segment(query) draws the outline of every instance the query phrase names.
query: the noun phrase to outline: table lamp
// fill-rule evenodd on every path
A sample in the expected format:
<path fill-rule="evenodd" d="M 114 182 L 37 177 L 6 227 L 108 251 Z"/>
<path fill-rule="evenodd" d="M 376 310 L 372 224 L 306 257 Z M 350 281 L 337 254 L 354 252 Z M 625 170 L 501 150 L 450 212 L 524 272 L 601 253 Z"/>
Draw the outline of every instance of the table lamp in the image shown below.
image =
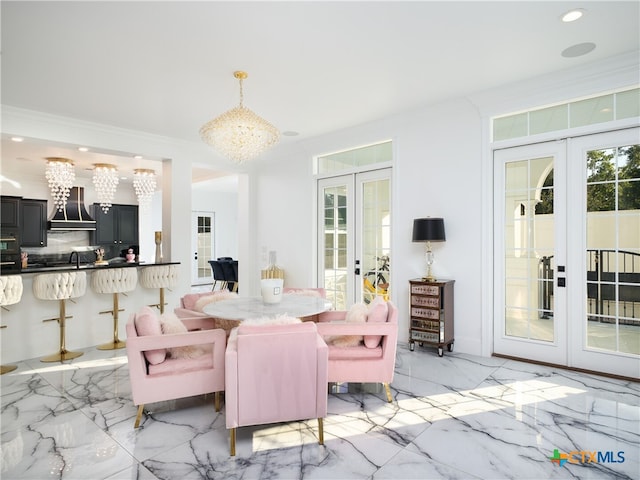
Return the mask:
<path fill-rule="evenodd" d="M 445 241 L 445 235 L 444 222 L 442 218 L 434 218 L 428 217 L 424 218 L 414 219 L 413 228 L 413 233 L 412 238 L 413 242 L 426 242 L 426 252 L 427 274 L 422 280 L 431 281 L 431 282 L 436 280 L 432 273 L 432 265 L 434 261 L 434 255 L 431 249 L 431 242 L 440 241 Z"/>

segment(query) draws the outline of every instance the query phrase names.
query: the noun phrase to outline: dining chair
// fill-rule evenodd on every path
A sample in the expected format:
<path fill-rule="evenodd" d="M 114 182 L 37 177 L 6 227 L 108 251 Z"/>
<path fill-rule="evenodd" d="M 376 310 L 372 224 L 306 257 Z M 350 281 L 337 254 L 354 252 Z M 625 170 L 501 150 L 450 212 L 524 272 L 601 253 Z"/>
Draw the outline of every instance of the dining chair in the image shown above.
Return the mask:
<path fill-rule="evenodd" d="M 213 273 L 213 280 L 212 291 L 216 289 L 216 286 L 220 283 L 220 289 L 227 289 L 227 282 L 225 278 L 225 274 L 223 270 L 222 265 L 220 260 L 209 260 L 209 263 L 212 269 Z"/>
<path fill-rule="evenodd" d="M 226 426 L 230 431 L 230 456 L 236 456 L 236 429 L 244 426 L 269 424 L 318 418 L 318 443 L 324 445 L 323 420 L 327 413 L 327 345 L 318 334 L 315 323 L 310 322 L 303 323 L 259 325 L 255 324 L 242 324 L 232 331 L 228 341 L 225 357 L 225 402 Z"/>
<path fill-rule="evenodd" d="M 215 409 L 220 412 L 220 393 L 225 389 L 224 370 L 226 335 L 223 329 L 212 329 L 213 323 L 208 318 L 195 318 L 179 320 L 184 327 L 182 333 L 170 333 L 164 334 L 161 320 L 156 311 L 146 306 L 132 314 L 126 326 L 127 339 L 126 344 L 130 380 L 133 402 L 138 408 L 134 428 L 138 428 L 146 404 L 215 392 Z"/>
<path fill-rule="evenodd" d="M 360 383 L 382 383 L 389 403 L 393 400 L 389 384 L 393 381 L 397 346 L 398 322 L 398 310 L 391 301 L 386 302 L 379 297 L 370 306 L 366 322 L 362 323 L 344 322 L 349 311 L 329 311 L 318 314 L 317 331 L 325 338 L 340 336 L 363 336 L 363 341 L 354 346 L 336 346 L 329 343 L 328 348 L 328 382 L 333 383 L 351 382 Z"/>

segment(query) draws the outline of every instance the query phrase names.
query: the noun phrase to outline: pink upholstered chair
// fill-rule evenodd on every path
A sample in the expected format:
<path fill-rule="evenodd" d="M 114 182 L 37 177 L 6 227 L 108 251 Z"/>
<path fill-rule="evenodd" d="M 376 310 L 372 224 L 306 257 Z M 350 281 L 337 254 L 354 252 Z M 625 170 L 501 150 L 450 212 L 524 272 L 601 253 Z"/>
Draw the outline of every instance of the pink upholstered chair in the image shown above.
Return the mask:
<path fill-rule="evenodd" d="M 226 427 L 230 430 L 230 455 L 235 456 L 236 428 L 244 426 L 257 425 L 317 418 L 319 427 L 319 444 L 323 445 L 323 419 L 327 412 L 327 346 L 317 332 L 315 322 L 278 325 L 242 325 L 233 330 L 227 344 L 225 364 L 225 393 Z"/>
<path fill-rule="evenodd" d="M 228 290 L 217 290 L 212 292 L 190 293 L 183 296 L 180 300 L 180 307 L 174 309 L 174 313 L 181 319 L 202 318 L 209 318 L 213 323 L 213 328 L 222 328 L 228 337 L 232 329 L 239 325 L 241 321 L 235 320 L 231 320 L 211 317 L 202 311 L 203 305 L 211 302 L 209 301 L 217 301 L 236 296 L 238 295 Z"/>
<path fill-rule="evenodd" d="M 160 319 L 155 311 L 148 307 L 143 307 L 139 312 L 132 314 L 126 326 L 127 339 L 126 346 L 133 401 L 138 408 L 134 429 L 139 426 L 145 404 L 215 392 L 215 409 L 220 412 L 220 392 L 224 390 L 224 357 L 226 342 L 225 332 L 221 329 L 212 329 L 213 324 L 210 318 L 183 319 L 182 322 L 189 332 L 181 333 L 163 334 Z"/>
<path fill-rule="evenodd" d="M 398 313 L 397 309 L 392 302 L 380 302 L 378 309 L 369 313 L 368 321 L 364 323 L 344 323 L 347 311 L 330 311 L 319 314 L 319 320 L 317 324 L 318 333 L 324 337 L 351 335 L 363 335 L 365 340 L 356 346 L 341 347 L 329 345 L 328 350 L 329 361 L 328 366 L 328 382 L 382 383 L 385 389 L 388 402 L 392 403 L 392 397 L 389 385 L 393 380 L 397 345 Z"/>

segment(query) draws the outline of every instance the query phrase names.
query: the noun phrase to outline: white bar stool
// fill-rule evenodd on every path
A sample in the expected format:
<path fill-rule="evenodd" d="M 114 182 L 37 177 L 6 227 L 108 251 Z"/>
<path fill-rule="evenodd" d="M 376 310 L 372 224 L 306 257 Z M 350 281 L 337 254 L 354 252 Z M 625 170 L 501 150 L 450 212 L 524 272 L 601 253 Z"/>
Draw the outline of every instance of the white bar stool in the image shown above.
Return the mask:
<path fill-rule="evenodd" d="M 113 309 L 99 312 L 100 314 L 111 313 L 113 316 L 113 341 L 105 344 L 99 345 L 96 349 L 103 350 L 111 350 L 124 348 L 126 343 L 118 339 L 119 312 L 125 310 L 119 308 L 119 293 L 125 293 L 135 290 L 137 283 L 137 268 L 133 267 L 121 267 L 102 270 L 97 270 L 92 273 L 91 284 L 92 289 L 97 293 L 113 295 Z"/>
<path fill-rule="evenodd" d="M 140 277 L 140 284 L 145 288 L 159 288 L 159 296 L 160 294 L 159 304 L 153 304 L 148 306 L 159 307 L 160 313 L 164 313 L 164 306 L 166 305 L 164 299 L 164 288 L 171 288 L 177 286 L 178 274 L 177 265 L 160 265 L 154 266 L 142 267 Z"/>
<path fill-rule="evenodd" d="M 9 311 L 9 310 L 6 306 L 18 303 L 21 299 L 23 288 L 22 277 L 19 275 L 12 275 L 10 276 L 4 276 L 0 277 L 0 305 L 4 310 Z M 0 365 L 0 374 L 4 374 L 15 370 L 18 367 L 14 365 Z M 1 325 L 0 330 L 8 327 L 5 325 Z"/>
<path fill-rule="evenodd" d="M 57 320 L 59 324 L 60 336 L 60 348 L 58 353 L 41 358 L 41 362 L 53 362 L 73 359 L 81 356 L 84 352 L 73 352 L 66 350 L 65 337 L 66 319 L 73 316 L 66 316 L 66 300 L 80 297 L 84 295 L 86 291 L 86 272 L 61 272 L 57 273 L 41 274 L 34 277 L 33 284 L 33 292 L 35 297 L 41 300 L 59 300 L 59 315 L 57 318 L 47 319 L 44 322 Z"/>

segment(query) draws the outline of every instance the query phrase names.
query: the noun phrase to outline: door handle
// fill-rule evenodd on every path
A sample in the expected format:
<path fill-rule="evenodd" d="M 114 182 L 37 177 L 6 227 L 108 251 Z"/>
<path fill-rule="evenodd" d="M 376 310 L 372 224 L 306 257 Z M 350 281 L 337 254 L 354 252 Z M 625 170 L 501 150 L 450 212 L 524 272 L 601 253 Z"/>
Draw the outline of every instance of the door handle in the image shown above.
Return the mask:
<path fill-rule="evenodd" d="M 359 260 L 355 260 L 355 265 L 354 274 L 356 275 L 360 275 L 360 262 Z"/>

